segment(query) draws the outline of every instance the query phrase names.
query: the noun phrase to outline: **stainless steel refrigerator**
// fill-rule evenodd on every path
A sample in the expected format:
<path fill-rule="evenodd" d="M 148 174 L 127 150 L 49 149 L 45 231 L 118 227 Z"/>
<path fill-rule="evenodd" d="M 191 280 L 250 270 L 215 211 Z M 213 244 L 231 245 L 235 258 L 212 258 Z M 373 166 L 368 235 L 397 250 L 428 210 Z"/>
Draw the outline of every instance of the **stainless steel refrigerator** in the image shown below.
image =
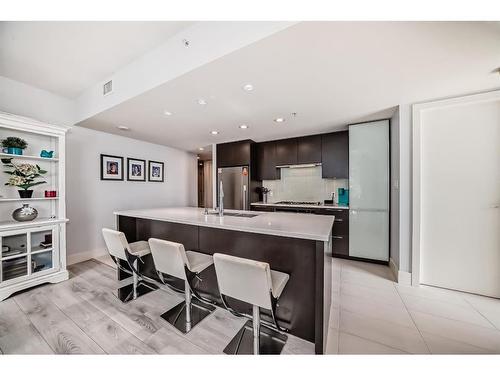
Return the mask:
<path fill-rule="evenodd" d="M 222 180 L 224 194 L 223 201 L 224 209 L 249 210 L 249 170 L 248 166 L 244 166 L 240 167 L 230 167 L 218 168 L 218 176 L 217 187 L 220 188 L 220 183 Z"/>
<path fill-rule="evenodd" d="M 389 120 L 383 120 L 349 126 L 349 252 L 349 256 L 384 261 L 389 261 L 389 199 L 390 193 L 389 124 Z"/>

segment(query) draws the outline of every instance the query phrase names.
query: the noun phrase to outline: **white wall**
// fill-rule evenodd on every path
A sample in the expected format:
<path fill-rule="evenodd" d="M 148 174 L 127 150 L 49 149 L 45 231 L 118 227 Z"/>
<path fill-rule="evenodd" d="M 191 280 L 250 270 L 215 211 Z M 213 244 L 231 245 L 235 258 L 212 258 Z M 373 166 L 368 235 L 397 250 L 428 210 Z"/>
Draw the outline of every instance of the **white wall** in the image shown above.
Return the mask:
<path fill-rule="evenodd" d="M 113 211 L 139 208 L 196 205 L 197 183 L 197 161 L 195 155 L 180 150 L 79 127 L 74 127 L 68 132 L 66 146 L 67 151 L 66 166 L 67 214 L 69 221 L 67 235 L 67 244 L 68 264 L 106 253 L 101 233 L 102 227 L 115 227 Z M 100 157 L 100 153 L 165 162 L 165 183 L 126 181 L 126 175 L 124 181 L 100 181 Z"/>
<path fill-rule="evenodd" d="M 0 110 L 9 113 L 31 118 L 56 125 L 61 125 L 70 126 L 74 124 L 74 110 L 75 106 L 73 101 L 56 95 L 44 90 L 39 89 L 5 77 L 0 76 Z"/>

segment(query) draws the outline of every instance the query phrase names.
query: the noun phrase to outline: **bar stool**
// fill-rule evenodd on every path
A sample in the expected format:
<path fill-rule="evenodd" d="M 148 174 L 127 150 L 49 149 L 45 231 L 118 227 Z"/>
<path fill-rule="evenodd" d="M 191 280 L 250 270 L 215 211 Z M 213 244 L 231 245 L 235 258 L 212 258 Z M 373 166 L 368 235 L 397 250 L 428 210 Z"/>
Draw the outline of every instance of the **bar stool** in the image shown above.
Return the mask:
<path fill-rule="evenodd" d="M 150 253 L 150 249 L 147 241 L 138 241 L 129 244 L 124 233 L 103 227 L 102 231 L 108 252 L 115 263 L 120 270 L 133 276 L 133 283 L 125 286 L 118 289 L 117 296 L 122 302 L 127 302 L 157 289 L 155 285 L 145 282 L 139 272 L 138 262 L 145 263 L 141 258 Z M 129 270 L 121 265 L 120 260 L 125 261 L 131 269 Z"/>
<path fill-rule="evenodd" d="M 149 243 L 155 267 L 161 282 L 175 290 L 172 286 L 165 282 L 163 274 L 167 274 L 175 277 L 184 280 L 184 292 L 185 300 L 160 316 L 184 334 L 188 332 L 215 309 L 210 302 L 199 295 L 194 288 L 194 278 L 201 280 L 198 274 L 213 264 L 213 260 L 212 256 L 197 252 L 191 251 L 186 251 L 182 244 L 154 238 L 150 238 Z M 193 294 L 197 300 L 191 300 Z"/>
<path fill-rule="evenodd" d="M 252 321 L 248 321 L 225 348 L 223 353 L 230 354 L 280 354 L 283 347 L 287 340 L 287 336 L 279 332 L 281 330 L 276 319 L 277 302 L 284 289 L 289 278 L 288 274 L 282 272 L 271 270 L 268 263 L 217 253 L 213 255 L 221 299 L 227 309 L 236 315 L 242 316 L 229 307 L 226 297 L 231 297 L 252 304 Z M 261 328 L 260 307 L 270 310 L 275 328 L 271 329 L 263 323 Z"/>

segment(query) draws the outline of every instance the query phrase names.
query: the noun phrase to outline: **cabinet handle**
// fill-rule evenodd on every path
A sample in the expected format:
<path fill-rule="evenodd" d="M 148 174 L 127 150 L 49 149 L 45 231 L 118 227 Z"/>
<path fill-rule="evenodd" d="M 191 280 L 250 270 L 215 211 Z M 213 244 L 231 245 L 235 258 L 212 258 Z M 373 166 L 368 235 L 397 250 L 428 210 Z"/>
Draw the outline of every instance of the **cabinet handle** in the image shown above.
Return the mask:
<path fill-rule="evenodd" d="M 341 219 L 336 219 L 333 221 L 338 222 L 342 222 L 345 220 Z"/>
<path fill-rule="evenodd" d="M 342 239 L 345 237 L 341 236 L 332 236 L 333 239 Z"/>

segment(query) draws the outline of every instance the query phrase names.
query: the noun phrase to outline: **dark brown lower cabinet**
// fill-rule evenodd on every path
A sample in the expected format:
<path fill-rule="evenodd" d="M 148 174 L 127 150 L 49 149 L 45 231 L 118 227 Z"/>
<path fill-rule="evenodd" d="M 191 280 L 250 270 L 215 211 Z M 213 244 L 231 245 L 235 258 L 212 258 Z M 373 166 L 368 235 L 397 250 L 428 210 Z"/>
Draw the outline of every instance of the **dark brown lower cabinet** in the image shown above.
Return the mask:
<path fill-rule="evenodd" d="M 345 257 L 349 257 L 349 210 L 345 209 L 333 208 L 321 208 L 316 210 L 315 214 L 326 215 L 334 215 L 335 218 L 332 236 L 332 252 L 333 256 Z"/>
<path fill-rule="evenodd" d="M 333 256 L 348 257 L 349 255 L 349 236 L 345 235 L 333 234 L 332 237 L 332 250 Z"/>

